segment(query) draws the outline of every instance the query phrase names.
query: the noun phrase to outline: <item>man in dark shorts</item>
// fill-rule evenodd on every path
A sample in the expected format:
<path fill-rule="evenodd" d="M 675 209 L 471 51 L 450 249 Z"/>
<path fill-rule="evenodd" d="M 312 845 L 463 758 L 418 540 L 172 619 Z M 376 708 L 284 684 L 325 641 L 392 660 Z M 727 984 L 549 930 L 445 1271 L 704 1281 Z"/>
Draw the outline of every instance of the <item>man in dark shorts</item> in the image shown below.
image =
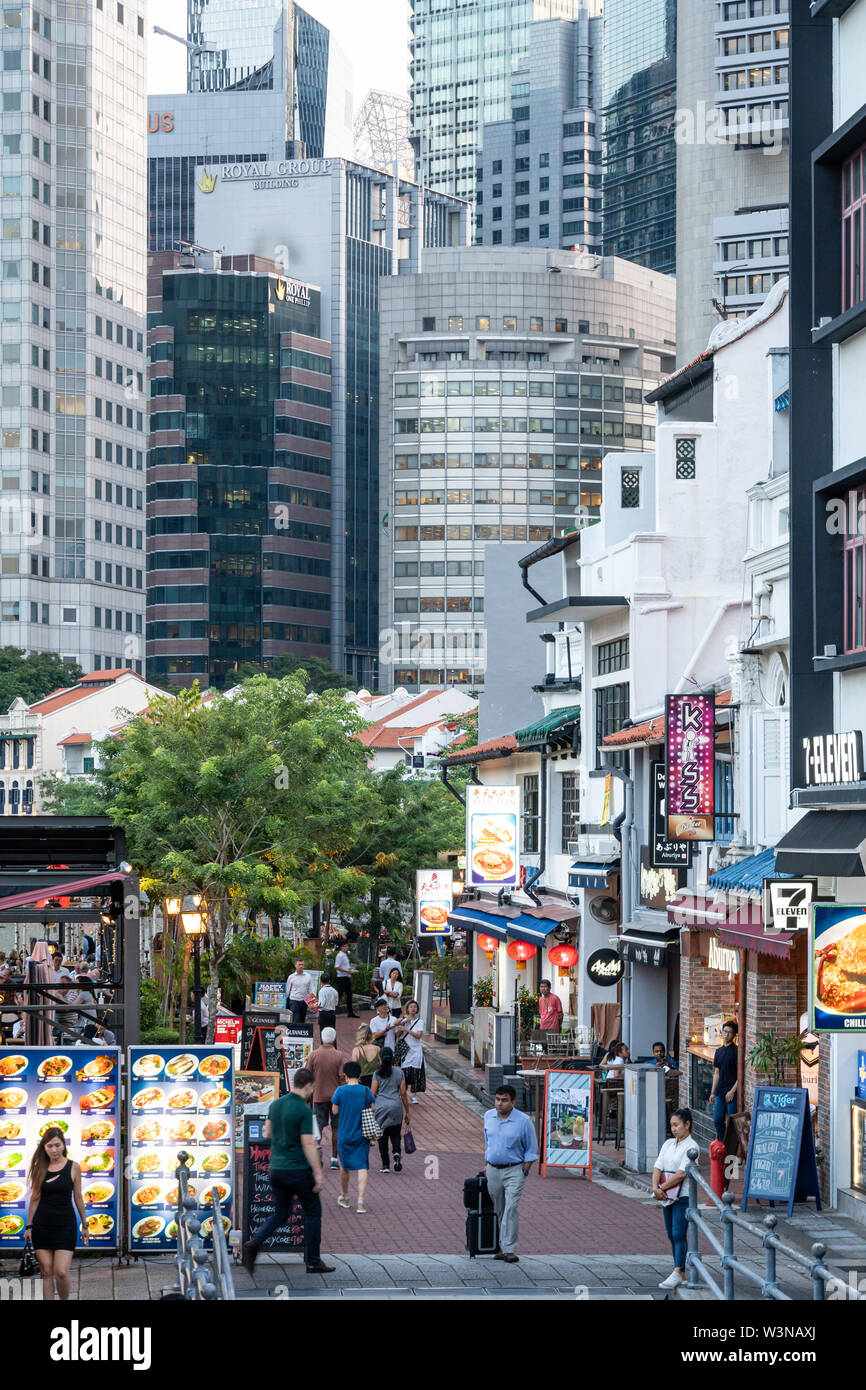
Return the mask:
<path fill-rule="evenodd" d="M 343 1068 L 348 1056 L 336 1048 L 336 1031 L 332 1026 L 321 1029 L 321 1045 L 310 1054 L 307 1065 L 314 1078 L 313 1103 L 317 1122 L 322 1137 L 326 1128 L 330 1125 L 332 1157 L 330 1165 L 333 1170 L 339 1168 L 337 1157 L 337 1126 L 331 1115 L 331 1100 L 336 1089 L 344 1080 Z"/>
<path fill-rule="evenodd" d="M 324 1184 L 324 1177 L 313 1131 L 313 1116 L 309 1106 L 314 1086 L 312 1071 L 302 1068 L 295 1072 L 291 1094 L 280 1097 L 270 1105 L 264 1136 L 271 1140 L 270 1177 L 276 1212 L 256 1230 L 243 1248 L 243 1265 L 252 1275 L 261 1244 L 290 1220 L 294 1196 L 298 1197 L 303 1208 L 305 1223 L 305 1266 L 308 1273 L 332 1273 L 335 1267 L 328 1266 L 321 1260 L 321 1202 L 319 1194 Z"/>
<path fill-rule="evenodd" d="M 713 1119 L 718 1139 L 724 1142 L 727 1117 L 737 1113 L 738 1073 L 738 1048 L 735 1041 L 737 1034 L 737 1024 L 733 1021 L 726 1021 L 722 1028 L 723 1045 L 716 1049 L 713 1060 L 714 1071 L 710 1097 L 712 1104 Z"/>

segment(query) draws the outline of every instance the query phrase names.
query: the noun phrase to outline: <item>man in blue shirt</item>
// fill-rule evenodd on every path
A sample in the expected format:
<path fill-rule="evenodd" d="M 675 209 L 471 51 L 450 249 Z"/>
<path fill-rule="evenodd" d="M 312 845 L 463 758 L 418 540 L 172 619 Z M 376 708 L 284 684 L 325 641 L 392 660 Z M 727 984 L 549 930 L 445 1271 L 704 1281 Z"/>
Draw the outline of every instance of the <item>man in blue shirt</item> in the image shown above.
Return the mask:
<path fill-rule="evenodd" d="M 495 1108 L 486 1112 L 484 1118 L 486 1173 L 489 1192 L 499 1220 L 501 1250 L 494 1258 L 511 1263 L 517 1262 L 518 1205 L 526 1177 L 539 1154 L 534 1126 L 525 1113 L 514 1109 L 516 1091 L 508 1084 L 502 1084 L 495 1093 Z"/>

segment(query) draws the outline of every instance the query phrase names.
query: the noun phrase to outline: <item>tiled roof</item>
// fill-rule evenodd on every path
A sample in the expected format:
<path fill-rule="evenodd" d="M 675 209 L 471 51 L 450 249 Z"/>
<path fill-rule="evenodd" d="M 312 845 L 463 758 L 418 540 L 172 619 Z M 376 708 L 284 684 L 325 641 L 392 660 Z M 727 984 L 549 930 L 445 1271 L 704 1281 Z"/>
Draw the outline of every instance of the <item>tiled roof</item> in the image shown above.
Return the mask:
<path fill-rule="evenodd" d="M 454 766 L 467 763 L 472 763 L 499 756 L 507 756 L 517 750 L 517 741 L 513 733 L 486 741 L 450 755 L 442 760 L 444 765 Z"/>
<path fill-rule="evenodd" d="M 92 735 L 89 731 L 82 733 L 74 733 L 59 741 L 59 746 L 80 745 L 86 745 L 92 743 Z"/>
<path fill-rule="evenodd" d="M 402 722 L 406 714 L 445 694 L 445 687 L 436 687 L 391 711 L 358 735 L 361 742 L 368 747 L 399 747 L 396 738 L 406 739 L 412 735 L 423 732 L 437 724 L 446 722 L 446 714 L 441 715 L 438 719 L 416 724 Z M 382 743 L 381 736 L 387 732 L 389 741 Z"/>
<path fill-rule="evenodd" d="M 604 746 L 620 747 L 648 743 L 665 741 L 666 723 L 664 714 L 659 714 L 651 719 L 619 730 L 604 737 L 603 742 Z M 732 692 L 728 690 L 717 694 L 715 700 L 716 707 L 730 705 Z"/>
<path fill-rule="evenodd" d="M 421 736 L 430 730 L 439 727 L 454 727 L 454 721 L 441 718 L 416 726 L 390 725 L 386 723 L 361 733 L 359 737 L 366 747 L 376 749 L 398 749 L 404 751 L 410 751 L 405 746 L 412 738 Z"/>

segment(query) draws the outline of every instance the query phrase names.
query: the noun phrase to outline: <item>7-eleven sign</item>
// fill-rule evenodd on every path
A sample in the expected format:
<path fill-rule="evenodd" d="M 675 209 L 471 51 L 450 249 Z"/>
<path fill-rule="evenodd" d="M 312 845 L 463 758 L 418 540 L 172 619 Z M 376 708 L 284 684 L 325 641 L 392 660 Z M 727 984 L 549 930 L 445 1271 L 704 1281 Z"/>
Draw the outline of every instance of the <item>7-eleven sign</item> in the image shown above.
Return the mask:
<path fill-rule="evenodd" d="M 763 918 L 765 935 L 776 935 L 780 933 L 807 929 L 809 925 L 815 885 L 813 880 L 786 879 L 782 880 L 765 879 L 763 886 Z"/>

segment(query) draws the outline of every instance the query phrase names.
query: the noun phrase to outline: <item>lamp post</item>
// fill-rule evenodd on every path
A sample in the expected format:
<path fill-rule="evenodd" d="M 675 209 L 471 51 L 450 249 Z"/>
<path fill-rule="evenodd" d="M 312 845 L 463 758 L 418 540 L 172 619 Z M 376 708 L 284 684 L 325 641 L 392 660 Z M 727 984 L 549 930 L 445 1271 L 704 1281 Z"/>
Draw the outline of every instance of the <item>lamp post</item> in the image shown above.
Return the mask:
<path fill-rule="evenodd" d="M 194 1011 L 194 1043 L 203 1042 L 201 1019 L 201 999 L 202 993 L 200 969 L 200 942 L 206 931 L 204 914 L 197 905 L 193 910 L 184 910 L 180 913 L 184 932 L 192 940 L 194 957 L 194 982 L 193 989 Z M 200 904 L 200 899 L 195 900 Z"/>

